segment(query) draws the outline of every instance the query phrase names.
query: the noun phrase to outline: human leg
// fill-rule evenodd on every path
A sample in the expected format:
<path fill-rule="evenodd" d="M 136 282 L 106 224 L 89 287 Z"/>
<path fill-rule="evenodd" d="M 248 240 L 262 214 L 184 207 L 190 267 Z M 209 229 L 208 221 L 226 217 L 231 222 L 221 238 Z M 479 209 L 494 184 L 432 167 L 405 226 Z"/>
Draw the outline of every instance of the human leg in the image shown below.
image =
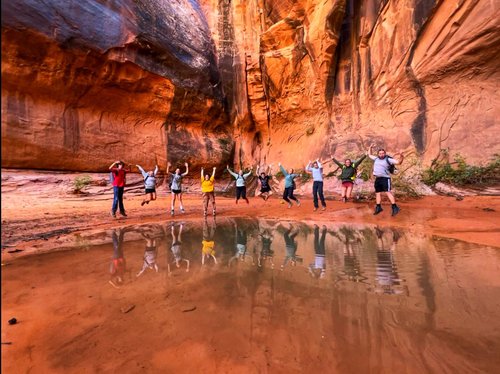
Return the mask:
<path fill-rule="evenodd" d="M 114 218 L 118 207 L 118 187 L 114 186 L 113 189 L 113 201 L 111 213 Z"/>
<path fill-rule="evenodd" d="M 317 181 L 314 181 L 313 184 L 313 202 L 315 210 L 317 209 L 319 205 L 318 204 L 318 188 L 319 186 Z"/>
<path fill-rule="evenodd" d="M 249 202 L 248 198 L 246 196 L 246 186 L 243 186 L 242 188 L 241 197 L 246 201 L 247 205 Z"/>
<path fill-rule="evenodd" d="M 210 198 L 212 202 L 213 214 L 214 217 L 216 214 L 216 210 L 215 193 L 213 192 L 210 193 Z"/>
<path fill-rule="evenodd" d="M 185 211 L 183 205 L 182 197 L 182 193 L 183 192 L 179 193 L 179 201 L 181 212 L 184 213 Z"/>
<path fill-rule="evenodd" d="M 351 185 L 347 187 L 346 190 L 346 199 L 350 199 L 352 194 L 353 186 L 354 185 Z"/>
<path fill-rule="evenodd" d="M 123 200 L 124 191 L 124 187 L 118 187 L 118 202 L 120 213 L 123 216 L 127 216 L 125 210 Z"/>
<path fill-rule="evenodd" d="M 326 204 L 323 192 L 323 182 L 318 182 L 318 192 L 319 198 L 321 202 L 323 208 L 327 207 L 326 206 Z"/>
<path fill-rule="evenodd" d="M 209 192 L 204 192 L 203 195 L 203 202 L 204 214 L 206 217 L 207 213 L 208 206 L 209 200 Z"/>

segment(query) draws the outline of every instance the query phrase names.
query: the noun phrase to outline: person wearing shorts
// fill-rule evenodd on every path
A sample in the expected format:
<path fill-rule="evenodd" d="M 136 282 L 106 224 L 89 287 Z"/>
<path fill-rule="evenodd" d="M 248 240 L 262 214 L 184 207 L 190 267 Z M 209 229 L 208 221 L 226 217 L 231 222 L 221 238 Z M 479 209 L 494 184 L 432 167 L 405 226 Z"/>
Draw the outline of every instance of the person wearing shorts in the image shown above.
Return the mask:
<path fill-rule="evenodd" d="M 392 195 L 391 176 L 390 170 L 391 165 L 398 165 L 402 163 L 404 159 L 404 155 L 401 152 L 397 154 L 401 157 L 397 160 L 391 157 L 387 156 L 385 149 L 379 149 L 376 156 L 372 154 L 373 146 L 372 144 L 368 150 L 368 157 L 374 161 L 373 170 L 373 174 L 375 177 L 375 182 L 374 184 L 376 196 L 376 205 L 374 215 L 380 214 L 383 210 L 381 206 L 381 196 L 382 192 L 385 192 L 392 205 L 392 217 L 399 213 L 400 209 L 397 205 L 393 193 Z"/>
<path fill-rule="evenodd" d="M 271 171 L 272 166 L 270 165 L 269 165 L 267 173 L 263 172 L 259 173 L 260 166 L 257 166 L 256 171 L 256 176 L 258 179 L 260 183 L 261 187 L 259 192 L 255 195 L 261 197 L 266 202 L 270 195 L 272 195 L 272 191 L 269 183 L 272 178 L 272 169 Z"/>
<path fill-rule="evenodd" d="M 136 165 L 137 169 L 138 168 L 142 175 L 144 179 L 145 189 L 145 193 L 147 197 L 149 193 L 149 199 L 144 199 L 141 203 L 141 207 L 145 204 L 149 204 L 150 201 L 156 200 L 156 176 L 158 171 L 158 167 L 156 164 L 154 171 L 152 171 L 146 172 L 140 165 Z"/>
<path fill-rule="evenodd" d="M 186 171 L 181 174 L 180 169 L 181 168 L 177 168 L 173 174 L 170 174 L 171 182 L 170 186 L 171 192 L 171 216 L 174 216 L 174 213 L 176 198 L 179 197 L 180 209 L 182 213 L 185 213 L 182 200 L 182 179 L 187 175 L 189 170 L 188 167 L 188 162 L 185 163 Z M 168 163 L 167 168 L 167 174 L 169 174 L 169 170 L 171 165 L 172 164 Z"/>
<path fill-rule="evenodd" d="M 227 165 L 227 169 L 230 174 L 236 179 L 236 198 L 235 202 L 237 205 L 240 198 L 244 199 L 247 203 L 248 205 L 249 201 L 246 195 L 246 180 L 252 173 L 253 167 L 251 167 L 249 172 L 245 173 L 241 170 L 237 173 L 236 173 L 229 168 L 229 165 Z"/>
<path fill-rule="evenodd" d="M 203 199 L 204 215 L 206 218 L 209 202 L 213 203 L 212 204 L 213 212 L 213 216 L 217 215 L 216 214 L 216 209 L 214 189 L 214 182 L 216 167 L 213 167 L 213 171 L 211 176 L 208 174 L 204 174 L 204 170 L 205 169 L 201 168 L 201 187 Z"/>
<path fill-rule="evenodd" d="M 342 170 L 340 177 L 342 183 L 342 187 L 341 196 L 343 202 L 347 202 L 351 197 L 352 192 L 357 173 L 357 168 L 366 157 L 366 154 L 353 162 L 349 159 L 345 159 L 344 165 L 332 156 L 331 157 L 332 161 Z"/>

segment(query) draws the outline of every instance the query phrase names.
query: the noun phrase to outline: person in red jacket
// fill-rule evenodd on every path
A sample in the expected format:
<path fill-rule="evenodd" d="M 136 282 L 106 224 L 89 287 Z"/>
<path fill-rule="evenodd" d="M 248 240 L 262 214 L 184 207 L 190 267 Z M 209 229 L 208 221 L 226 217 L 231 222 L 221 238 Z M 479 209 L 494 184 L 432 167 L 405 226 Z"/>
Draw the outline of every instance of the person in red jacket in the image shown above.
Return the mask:
<path fill-rule="evenodd" d="M 130 172 L 130 168 L 125 168 L 125 163 L 122 161 L 115 161 L 109 168 L 113 176 L 113 189 L 114 195 L 112 209 L 110 213 L 113 218 L 115 218 L 117 209 L 119 207 L 121 216 L 127 217 L 124 206 L 123 201 L 123 197 L 124 189 L 126 182 L 126 173 Z"/>

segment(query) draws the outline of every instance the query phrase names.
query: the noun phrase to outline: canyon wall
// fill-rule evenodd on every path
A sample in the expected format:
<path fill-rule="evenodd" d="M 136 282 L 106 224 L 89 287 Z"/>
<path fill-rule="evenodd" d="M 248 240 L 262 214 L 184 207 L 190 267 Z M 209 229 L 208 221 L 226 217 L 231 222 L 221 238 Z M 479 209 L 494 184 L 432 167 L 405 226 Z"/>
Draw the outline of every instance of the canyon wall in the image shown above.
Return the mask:
<path fill-rule="evenodd" d="M 226 92 L 234 104 L 232 116 L 235 125 L 236 159 L 247 164 L 255 160 L 285 163 L 300 167 L 310 159 L 327 157 L 330 153 L 353 156 L 360 154 L 372 143 L 393 153 L 403 150 L 407 157 L 406 165 L 415 171 L 427 166 L 446 148 L 450 155 L 461 153 L 470 163 L 481 163 L 500 151 L 497 133 L 499 128 L 500 100 L 497 93 L 500 77 L 497 61 L 500 56 L 500 2 L 465 0 L 436 1 L 432 0 L 325 0 L 220 0 L 216 2 L 205 1 L 204 8 L 218 43 L 218 54 L 226 59 L 231 55 L 233 89 Z M 232 28 L 222 36 L 220 28 L 221 19 Z"/>
<path fill-rule="evenodd" d="M 500 55 L 500 2 L 469 0 L 199 0 L 143 1 L 121 0 L 102 2 L 87 0 L 81 2 L 14 0 L 2 5 L 2 167 L 103 171 L 115 158 L 143 164 L 189 161 L 195 168 L 203 164 L 222 165 L 234 160 L 239 165 L 280 162 L 299 168 L 310 159 L 360 154 L 372 143 L 394 153 L 402 150 L 407 156 L 406 166 L 417 172 L 431 163 L 443 149 L 462 154 L 470 163 L 481 163 L 500 150 L 498 135 L 500 111 L 498 59 Z"/>
<path fill-rule="evenodd" d="M 41 2 L 33 0 L 16 0 L 2 3 L 2 167 L 96 171 L 105 170 L 117 158 L 152 169 L 156 162 L 164 169 L 167 159 L 175 164 L 187 161 L 194 166 L 215 160 L 228 162 L 232 157 L 232 137 L 225 111 L 214 47 L 206 21 L 197 3 L 187 0 L 138 2 L 130 0 L 99 2 L 90 0 Z"/>

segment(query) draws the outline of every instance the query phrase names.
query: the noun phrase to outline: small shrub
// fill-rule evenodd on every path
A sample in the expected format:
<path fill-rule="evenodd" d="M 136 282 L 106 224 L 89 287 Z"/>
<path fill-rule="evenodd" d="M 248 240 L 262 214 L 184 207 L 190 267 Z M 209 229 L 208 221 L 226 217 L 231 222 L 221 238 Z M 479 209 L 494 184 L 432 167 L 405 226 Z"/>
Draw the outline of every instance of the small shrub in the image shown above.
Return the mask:
<path fill-rule="evenodd" d="M 83 189 L 87 186 L 92 182 L 92 178 L 89 176 L 78 176 L 80 177 L 76 177 L 74 181 L 74 192 L 77 193 L 82 193 Z"/>
<path fill-rule="evenodd" d="M 473 185 L 490 185 L 500 182 L 500 155 L 495 154 L 490 162 L 484 166 L 476 166 L 467 164 L 465 158 L 457 153 L 454 158 L 454 162 L 444 161 L 440 162 L 434 161 L 429 169 L 424 170 L 422 177 L 423 182 L 428 185 L 433 186 L 440 181 L 448 184 L 460 186 Z"/>
<path fill-rule="evenodd" d="M 280 171 L 282 170 L 278 171 L 275 175 L 275 176 L 277 179 L 281 179 L 284 178 L 284 174 Z"/>

